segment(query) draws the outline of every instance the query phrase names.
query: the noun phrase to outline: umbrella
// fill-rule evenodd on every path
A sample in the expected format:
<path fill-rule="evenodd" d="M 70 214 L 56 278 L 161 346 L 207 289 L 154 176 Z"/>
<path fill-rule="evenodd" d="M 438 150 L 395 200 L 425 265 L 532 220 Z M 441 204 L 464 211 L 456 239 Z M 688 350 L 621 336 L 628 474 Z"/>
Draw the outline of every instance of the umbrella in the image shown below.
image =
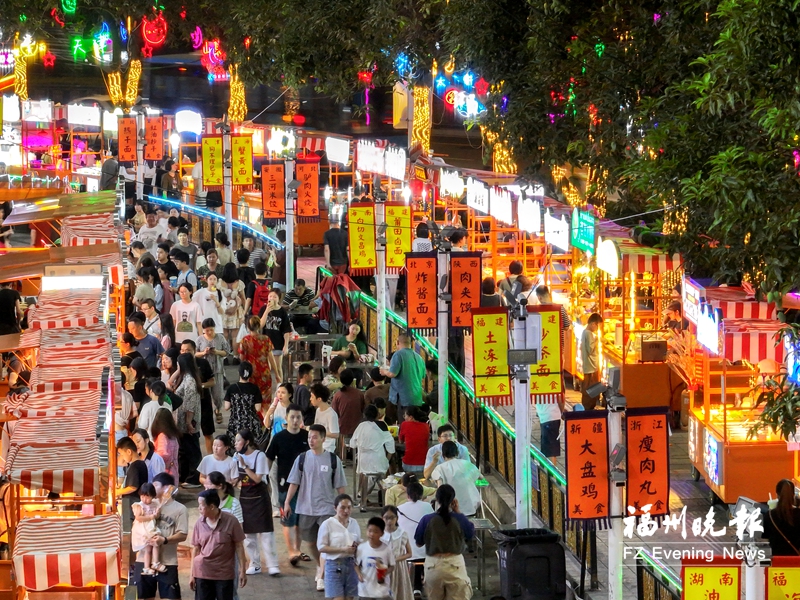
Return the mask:
<path fill-rule="evenodd" d="M 344 324 L 358 317 L 360 304 L 360 289 L 347 274 L 339 274 L 323 279 L 320 284 L 319 293 L 322 302 L 319 313 L 320 319 L 328 321 L 331 333 L 341 332 L 344 328 Z"/>

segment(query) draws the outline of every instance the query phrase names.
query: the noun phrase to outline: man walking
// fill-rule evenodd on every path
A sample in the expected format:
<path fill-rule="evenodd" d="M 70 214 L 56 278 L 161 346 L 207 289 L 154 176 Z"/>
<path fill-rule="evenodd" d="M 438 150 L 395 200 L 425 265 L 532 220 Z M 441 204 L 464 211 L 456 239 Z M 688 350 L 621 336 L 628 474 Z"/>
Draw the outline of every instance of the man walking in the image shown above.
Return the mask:
<path fill-rule="evenodd" d="M 290 484 L 284 503 L 284 514 L 285 518 L 292 514 L 292 501 L 297 494 L 296 510 L 299 516 L 299 524 L 301 539 L 309 544 L 310 553 L 317 567 L 316 580 L 318 590 L 324 590 L 324 580 L 320 562 L 320 555 L 316 544 L 320 526 L 334 514 L 334 501 L 337 495 L 344 493 L 347 483 L 340 458 L 322 448 L 327 433 L 325 427 L 316 423 L 309 427 L 308 438 L 309 450 L 299 455 L 295 461 L 287 480 Z"/>
<path fill-rule="evenodd" d="M 157 592 L 161 600 L 181 600 L 181 594 L 178 571 L 177 549 L 179 544 L 188 538 L 188 513 L 187 508 L 173 499 L 176 482 L 171 474 L 163 472 L 154 476 L 153 483 L 160 503 L 159 516 L 157 523 L 159 534 L 153 539 L 152 544 L 158 546 L 160 561 L 167 569 L 163 572 L 156 571 L 152 576 L 142 576 L 143 560 L 142 551 L 136 558 L 133 582 L 137 589 L 137 597 L 141 600 L 154 600 Z"/>
<path fill-rule="evenodd" d="M 290 404 L 286 409 L 286 428 L 273 437 L 266 452 L 270 471 L 273 461 L 277 461 L 277 481 L 279 506 L 284 506 L 290 485 L 288 479 L 295 461 L 299 455 L 309 450 L 308 433 L 303 427 L 303 416 L 301 408 L 295 404 Z M 284 515 L 281 520 L 285 540 L 291 563 L 294 567 L 301 558 L 301 541 L 297 511 L 297 494 L 290 501 L 291 514 Z"/>
<path fill-rule="evenodd" d="M 128 321 L 128 331 L 138 340 L 137 350 L 150 368 L 157 368 L 158 364 L 158 358 L 164 351 L 159 339 L 145 331 L 144 326 L 146 320 L 145 313 L 136 311 L 132 314 Z"/>
<path fill-rule="evenodd" d="M 334 274 L 345 274 L 349 261 L 347 233 L 342 230 L 338 220 L 331 220 L 330 225 L 330 229 L 323 235 L 325 264 Z"/>
<path fill-rule="evenodd" d="M 405 410 L 411 406 L 422 406 L 424 403 L 422 387 L 422 382 L 425 375 L 425 365 L 423 360 L 411 347 L 411 338 L 406 334 L 400 334 L 396 341 L 397 349 L 393 355 L 388 369 L 382 367 L 381 374 L 391 379 L 389 401 L 397 406 L 398 418 L 399 423 L 403 421 Z"/>
<path fill-rule="evenodd" d="M 202 491 L 198 497 L 198 505 L 200 516 L 193 529 L 192 542 L 192 567 L 190 579 L 190 588 L 196 592 L 195 600 L 234 600 L 234 579 L 236 576 L 236 556 L 239 564 L 238 583 L 241 589 L 247 584 L 246 568 L 247 560 L 243 543 L 245 537 L 241 524 L 232 514 L 221 511 L 219 494 L 215 489 Z"/>

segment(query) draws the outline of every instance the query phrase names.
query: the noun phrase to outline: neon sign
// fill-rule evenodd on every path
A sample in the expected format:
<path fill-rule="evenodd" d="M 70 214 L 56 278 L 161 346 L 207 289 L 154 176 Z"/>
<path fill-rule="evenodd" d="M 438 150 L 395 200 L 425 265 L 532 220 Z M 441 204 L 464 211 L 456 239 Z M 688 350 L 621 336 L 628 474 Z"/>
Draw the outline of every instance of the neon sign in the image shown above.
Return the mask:
<path fill-rule="evenodd" d="M 512 201 L 511 194 L 507 189 L 494 186 L 489 190 L 490 198 L 490 214 L 497 220 L 507 224 L 513 224 L 512 207 Z"/>
<path fill-rule="evenodd" d="M 464 191 L 464 181 L 459 175 L 457 171 L 450 171 L 442 169 L 440 173 L 440 190 L 442 195 L 454 198 L 460 198 Z"/>
<path fill-rule="evenodd" d="M 167 22 L 160 10 L 153 20 L 148 20 L 146 16 L 142 18 L 142 36 L 146 46 L 153 48 L 163 45 L 166 39 L 168 28 Z"/>
<path fill-rule="evenodd" d="M 488 215 L 489 209 L 489 189 L 479 181 L 469 177 L 466 182 L 467 196 L 467 206 Z"/>
<path fill-rule="evenodd" d="M 703 289 L 688 277 L 684 277 L 682 284 L 682 308 L 683 316 L 695 325 L 698 324 L 698 320 L 701 307 Z"/>
<path fill-rule="evenodd" d="M 582 251 L 591 253 L 594 252 L 595 236 L 595 217 L 587 211 L 583 211 L 576 208 L 572 212 L 571 233 L 571 242 L 572 246 Z"/>
<path fill-rule="evenodd" d="M 518 219 L 520 229 L 529 233 L 537 235 L 541 235 L 542 231 L 542 223 L 541 206 L 540 202 L 523 196 L 518 205 Z"/>
<path fill-rule="evenodd" d="M 201 29 L 198 25 L 193 33 L 190 34 L 190 38 L 192 43 L 193 49 L 196 50 L 200 49 L 203 45 L 203 34 Z"/>
<path fill-rule="evenodd" d="M 61 0 L 61 4 L 62 10 L 64 14 L 70 14 L 70 15 L 75 13 L 77 8 L 77 0 Z"/>
<path fill-rule="evenodd" d="M 596 264 L 598 268 L 606 273 L 613 279 L 618 279 L 619 275 L 620 255 L 616 243 L 612 240 L 608 239 L 604 240 L 600 237 L 598 239 L 596 254 Z"/>
<path fill-rule="evenodd" d="M 716 355 L 719 355 L 721 351 L 720 336 L 720 330 L 722 319 L 722 313 L 720 309 L 716 309 L 709 304 L 703 303 L 698 316 L 697 327 L 697 341 L 706 349 Z"/>
<path fill-rule="evenodd" d="M 545 241 L 555 247 L 565 252 L 569 251 L 570 235 L 570 230 L 569 226 L 563 214 L 559 220 L 553 216 L 550 211 L 546 211 L 544 217 L 544 221 Z"/>
<path fill-rule="evenodd" d="M 325 150 L 329 161 L 345 165 L 350 164 L 350 141 L 345 139 L 330 137 L 325 137 Z"/>
<path fill-rule="evenodd" d="M 223 66 L 226 59 L 226 53 L 222 50 L 220 40 L 215 38 L 214 40 L 206 40 L 202 45 L 202 49 L 201 64 L 207 69 L 209 82 L 227 81 L 230 77 L 229 71 Z"/>
<path fill-rule="evenodd" d="M 93 37 L 93 55 L 96 60 L 101 63 L 110 63 L 113 58 L 113 42 L 111 38 L 109 28 L 107 24 L 103 23 L 99 32 Z"/>

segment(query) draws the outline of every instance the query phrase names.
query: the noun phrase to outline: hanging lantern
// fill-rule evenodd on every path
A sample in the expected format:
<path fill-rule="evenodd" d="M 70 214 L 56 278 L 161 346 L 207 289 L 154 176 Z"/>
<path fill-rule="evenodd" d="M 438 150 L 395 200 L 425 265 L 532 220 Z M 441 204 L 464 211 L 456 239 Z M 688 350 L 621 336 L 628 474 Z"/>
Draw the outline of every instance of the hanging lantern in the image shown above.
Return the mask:
<path fill-rule="evenodd" d="M 245 99 L 245 90 L 244 85 L 239 78 L 236 65 L 229 68 L 230 78 L 230 97 L 228 113 L 228 117 L 231 122 L 240 123 L 246 119 L 248 109 Z"/>

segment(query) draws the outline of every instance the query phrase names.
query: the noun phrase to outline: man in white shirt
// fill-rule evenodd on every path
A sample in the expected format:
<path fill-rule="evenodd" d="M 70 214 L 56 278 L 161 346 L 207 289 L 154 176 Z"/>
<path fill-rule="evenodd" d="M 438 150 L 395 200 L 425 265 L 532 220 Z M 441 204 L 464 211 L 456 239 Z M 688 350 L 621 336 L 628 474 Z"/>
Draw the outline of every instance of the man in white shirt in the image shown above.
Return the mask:
<path fill-rule="evenodd" d="M 150 299 L 146 299 L 142 301 L 141 307 L 142 311 L 145 316 L 145 321 L 143 327 L 146 333 L 160 339 L 161 337 L 161 328 L 160 317 L 155 308 L 155 301 Z"/>
<path fill-rule="evenodd" d="M 323 449 L 332 453 L 336 453 L 336 446 L 340 432 L 338 415 L 332 408 L 329 402 L 330 392 L 328 388 L 320 383 L 311 386 L 310 391 L 310 399 L 312 406 L 316 408 L 315 418 L 314 423 L 323 425 L 326 430 L 326 437 L 323 443 Z"/>
<path fill-rule="evenodd" d="M 395 450 L 394 440 L 390 432 L 381 430 L 375 422 L 378 416 L 378 409 L 371 403 L 365 409 L 363 414 L 364 420 L 358 426 L 350 439 L 349 446 L 357 451 L 357 472 L 360 477 L 361 500 L 360 507 L 360 512 L 367 512 L 367 498 L 369 490 L 369 475 L 375 475 L 380 474 L 381 478 L 385 475 L 389 468 L 387 454 L 394 454 Z"/>
<path fill-rule="evenodd" d="M 455 490 L 460 511 L 467 516 L 474 516 L 480 507 L 481 497 L 475 482 L 481 477 L 480 471 L 469 460 L 458 459 L 458 449 L 455 442 L 447 441 L 442 446 L 442 451 L 445 461 L 434 469 L 432 478 L 438 486 L 445 484 L 451 485 Z"/>
<path fill-rule="evenodd" d="M 166 231 L 158 222 L 158 218 L 157 213 L 151 209 L 146 214 L 146 224 L 140 228 L 136 238 L 144 244 L 148 252 L 155 256 L 157 252 L 157 247 L 158 243 L 166 239 L 167 235 Z"/>
<path fill-rule="evenodd" d="M 454 428 L 450 424 L 446 424 L 439 427 L 437 431 L 438 439 L 439 443 L 429 448 L 425 459 L 424 474 L 424 478 L 430 478 L 435 467 L 444 462 L 442 451 L 442 446 L 445 441 L 453 441 L 458 446 L 458 458 L 466 460 L 470 459 L 469 451 L 466 447 L 455 441 L 456 436 Z"/>

